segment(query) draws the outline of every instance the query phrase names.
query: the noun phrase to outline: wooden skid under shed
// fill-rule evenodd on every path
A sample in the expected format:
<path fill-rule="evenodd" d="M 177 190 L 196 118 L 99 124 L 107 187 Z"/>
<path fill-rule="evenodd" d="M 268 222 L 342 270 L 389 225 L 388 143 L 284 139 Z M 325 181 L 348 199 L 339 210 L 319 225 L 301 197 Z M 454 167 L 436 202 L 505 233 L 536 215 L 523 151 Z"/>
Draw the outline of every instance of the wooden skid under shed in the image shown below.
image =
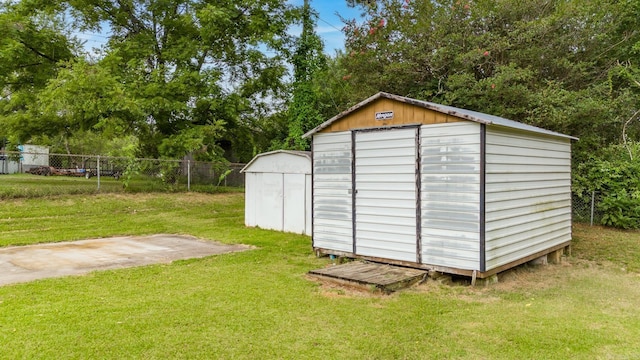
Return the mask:
<path fill-rule="evenodd" d="M 428 272 L 424 270 L 409 268 L 377 263 L 368 263 L 357 261 L 351 262 L 320 269 L 308 271 L 310 275 L 319 278 L 339 283 L 368 288 L 374 287 L 385 293 L 390 293 L 397 290 L 408 287 L 424 278 Z"/>

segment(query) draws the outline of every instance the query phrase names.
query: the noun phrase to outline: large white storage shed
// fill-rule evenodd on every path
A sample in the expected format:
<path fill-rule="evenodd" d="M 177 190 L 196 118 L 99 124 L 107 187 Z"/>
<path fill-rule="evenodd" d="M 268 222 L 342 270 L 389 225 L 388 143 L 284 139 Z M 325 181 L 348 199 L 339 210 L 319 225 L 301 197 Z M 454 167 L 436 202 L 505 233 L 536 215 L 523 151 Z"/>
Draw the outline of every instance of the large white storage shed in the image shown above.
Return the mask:
<path fill-rule="evenodd" d="M 257 155 L 241 170 L 245 175 L 245 225 L 250 226 L 257 226 L 262 228 L 311 235 L 311 152 L 278 150 Z"/>
<path fill-rule="evenodd" d="M 571 143 L 572 137 L 490 115 L 384 93 L 378 93 L 320 125 L 303 136 L 313 138 L 313 248 L 320 253 L 362 258 L 470 276 L 485 277 L 569 246 L 571 238 Z"/>

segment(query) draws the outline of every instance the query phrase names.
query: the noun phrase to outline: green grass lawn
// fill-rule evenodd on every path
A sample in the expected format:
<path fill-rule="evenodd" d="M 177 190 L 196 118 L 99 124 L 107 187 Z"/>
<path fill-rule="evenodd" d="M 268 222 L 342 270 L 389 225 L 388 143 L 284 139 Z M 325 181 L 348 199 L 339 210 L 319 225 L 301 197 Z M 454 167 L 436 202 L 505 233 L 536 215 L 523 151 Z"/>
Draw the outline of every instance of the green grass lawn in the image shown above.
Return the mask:
<path fill-rule="evenodd" d="M 67 176 L 44 176 L 29 174 L 13 174 L 9 175 L 0 175 L 0 199 L 31 198 L 47 196 L 110 193 L 171 192 L 182 192 L 187 191 L 187 183 L 171 184 L 163 183 L 160 179 L 143 176 L 135 176 L 130 179 L 116 179 L 104 176 L 100 178 L 99 188 L 97 176 L 87 180 L 83 177 Z M 209 193 L 230 192 L 237 192 L 241 189 L 220 187 L 213 185 L 191 184 L 191 191 Z"/>
<path fill-rule="evenodd" d="M 256 245 L 256 250 L 136 268 L 95 272 L 89 274 L 0 287 L 0 359 L 119 358 L 331 359 L 640 359 L 640 259 L 640 233 L 614 231 L 598 227 L 576 226 L 573 256 L 559 265 L 521 268 L 504 275 L 500 283 L 487 287 L 449 286 L 430 282 L 389 296 L 320 284 L 305 277 L 308 270 L 328 265 L 330 259 L 313 257 L 309 237 L 243 227 L 243 194 L 162 193 L 135 194 L 68 195 L 44 198 L 6 199 L 0 203 L 0 246 L 123 235 L 162 233 L 188 234 L 222 242 Z"/>
<path fill-rule="evenodd" d="M 97 183 L 97 179 L 86 179 L 82 177 L 54 176 L 41 176 L 30 174 L 14 174 L 10 175 L 0 175 L 0 199 L 35 197 L 65 194 L 92 194 L 98 192 Z M 103 191 L 110 192 L 123 192 L 123 188 L 122 184 L 112 178 L 101 178 L 101 186 Z"/>

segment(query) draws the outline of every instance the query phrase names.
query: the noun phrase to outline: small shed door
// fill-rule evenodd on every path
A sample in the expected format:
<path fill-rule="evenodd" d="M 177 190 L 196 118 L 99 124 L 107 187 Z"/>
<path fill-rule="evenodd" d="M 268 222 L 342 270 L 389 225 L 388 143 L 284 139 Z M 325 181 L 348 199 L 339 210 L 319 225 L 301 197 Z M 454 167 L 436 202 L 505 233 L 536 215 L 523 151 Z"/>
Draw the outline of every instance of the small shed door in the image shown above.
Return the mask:
<path fill-rule="evenodd" d="M 355 251 L 357 255 L 369 256 L 416 262 L 418 258 L 417 249 L 417 225 L 416 214 L 417 200 L 416 165 L 418 128 L 400 128 L 355 133 Z"/>
<path fill-rule="evenodd" d="M 283 175 L 276 173 L 261 173 L 257 179 L 257 185 L 255 194 L 256 220 L 256 225 L 262 228 L 283 231 Z"/>
<path fill-rule="evenodd" d="M 306 229 L 305 225 L 307 212 L 306 207 L 306 193 L 305 174 L 283 174 L 283 214 L 283 231 L 292 232 L 300 234 L 304 233 Z"/>

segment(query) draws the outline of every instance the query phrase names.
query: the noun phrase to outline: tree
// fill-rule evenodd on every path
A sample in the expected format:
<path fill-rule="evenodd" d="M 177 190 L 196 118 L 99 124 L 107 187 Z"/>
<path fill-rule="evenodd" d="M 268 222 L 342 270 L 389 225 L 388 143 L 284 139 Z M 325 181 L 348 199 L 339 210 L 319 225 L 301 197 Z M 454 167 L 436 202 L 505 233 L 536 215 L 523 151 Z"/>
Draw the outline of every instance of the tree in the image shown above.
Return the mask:
<path fill-rule="evenodd" d="M 227 147 L 231 157 L 235 153 L 245 153 L 241 147 L 250 142 L 251 133 L 242 130 L 252 125 L 263 112 L 253 110 L 267 107 L 272 100 L 278 101 L 283 95 L 283 78 L 286 73 L 285 61 L 290 39 L 286 29 L 296 16 L 295 8 L 276 0 L 238 0 L 234 1 L 192 0 L 149 1 L 143 0 L 75 0 L 65 1 L 23 0 L 19 4 L 34 8 L 47 7 L 59 15 L 69 14 L 73 17 L 72 29 L 79 31 L 105 31 L 109 36 L 97 62 L 88 67 L 105 82 L 97 81 L 93 90 L 90 82 L 81 83 L 83 74 L 88 68 L 66 60 L 65 77 L 73 77 L 78 72 L 73 83 L 83 89 L 83 96 L 73 99 L 73 87 L 61 79 L 51 80 L 51 84 L 65 82 L 64 86 L 50 87 L 41 99 L 50 99 L 38 109 L 52 110 L 41 113 L 32 110 L 31 116 L 39 118 L 28 122 L 34 124 L 52 123 L 51 131 L 64 131 L 60 125 L 73 123 L 81 126 L 64 128 L 72 137 L 74 131 L 90 128 L 97 131 L 116 128 L 133 133 L 140 139 L 140 156 L 182 156 L 186 153 L 206 149 L 202 154 L 222 156 L 220 146 Z M 23 126 L 29 119 L 23 118 L 13 120 L 14 130 L 21 129 L 19 138 L 26 140 L 41 133 L 42 127 Z M 102 98 L 92 103 L 98 94 L 114 90 L 126 94 L 127 102 L 119 105 Z M 184 138 L 199 139 L 209 143 L 186 142 L 193 145 L 176 152 L 180 147 L 169 145 L 171 141 Z M 65 102 L 52 99 L 54 93 L 63 97 Z M 61 106 L 67 111 L 59 112 Z M 28 15 L 36 16 L 32 10 Z"/>
<path fill-rule="evenodd" d="M 69 139 L 76 137 L 76 143 L 81 141 L 82 137 L 87 136 L 87 132 L 99 132 L 106 138 L 112 139 L 128 134 L 139 132 L 148 125 L 140 120 L 145 117 L 136 101 L 128 96 L 123 85 L 117 77 L 113 76 L 104 68 L 95 64 L 89 64 L 81 58 L 75 61 L 63 64 L 56 77 L 50 80 L 45 88 L 37 94 L 36 103 L 30 108 L 29 119 L 20 123 L 21 127 L 28 123 L 35 123 L 33 127 L 39 128 L 38 136 L 46 135 L 53 137 L 60 135 L 63 141 L 65 150 L 70 154 Z"/>
<path fill-rule="evenodd" d="M 338 52 L 334 58 L 327 58 L 327 66 L 325 70 L 317 73 L 313 80 L 314 89 L 317 89 L 316 95 L 318 99 L 317 108 L 320 113 L 323 120 L 329 119 L 344 110 L 362 100 L 362 98 L 356 98 L 352 95 L 358 90 L 351 86 L 350 75 L 346 73 L 344 62 L 349 61 L 347 57 L 344 56 L 342 52 Z"/>
<path fill-rule="evenodd" d="M 15 145 L 26 140 L 41 129 L 42 125 L 31 122 L 30 109 L 37 101 L 37 95 L 57 73 L 61 62 L 65 62 L 74 59 L 78 44 L 70 40 L 64 30 L 64 22 L 57 12 L 55 7 L 45 6 L 35 9 L 25 3 L 17 3 L 3 2 L 0 6 L 0 40 L 0 138 L 8 138 Z"/>
<path fill-rule="evenodd" d="M 280 53 L 284 51 L 288 37 L 285 30 L 292 19 L 291 9 L 278 0 L 248 1 L 204 1 L 174 0 L 166 2 L 81 0 L 70 2 L 80 23 L 95 29 L 103 22 L 109 24 L 113 35 L 109 40 L 103 64 L 129 84 L 129 95 L 137 99 L 146 114 L 146 120 L 150 125 L 143 137 L 147 139 L 145 153 L 152 155 L 170 155 L 161 153 L 168 146 L 160 146 L 164 141 L 183 132 L 192 133 L 194 127 L 222 126 L 228 130 L 226 135 L 221 132 L 215 142 L 239 146 L 243 144 L 235 135 L 254 115 L 251 110 L 270 96 L 277 96 L 285 69 Z M 206 145 L 213 149 L 214 144 L 200 144 L 184 151 L 196 151 Z M 270 58 L 260 47 L 277 52 Z"/>
<path fill-rule="evenodd" d="M 366 15 L 364 22 L 346 21 L 345 31 L 346 37 L 345 71 L 355 97 L 362 99 L 378 91 L 385 91 L 489 113 L 581 137 L 581 141 L 576 144 L 576 155 L 580 157 L 594 147 L 600 147 L 618 140 L 625 120 L 634 112 L 627 90 L 612 85 L 610 71 L 619 63 L 636 62 L 640 35 L 637 31 L 639 10 L 637 2 L 622 0 L 607 2 L 587 0 L 549 1 L 545 0 L 525 1 L 465 1 L 461 0 L 409 1 L 382 0 L 378 1 L 352 1 L 354 5 L 361 7 Z"/>
<path fill-rule="evenodd" d="M 326 70 L 326 57 L 323 53 L 323 46 L 322 41 L 317 35 L 314 30 L 316 14 L 312 12 L 309 1 L 305 0 L 302 18 L 302 33 L 296 44 L 296 49 L 292 61 L 294 69 L 293 98 L 288 110 L 289 123 L 288 134 L 284 147 L 300 150 L 308 150 L 310 145 L 308 139 L 303 139 L 302 135 L 321 123 L 323 119 L 319 109 L 318 92 L 315 87 L 314 80 L 322 71 Z"/>

